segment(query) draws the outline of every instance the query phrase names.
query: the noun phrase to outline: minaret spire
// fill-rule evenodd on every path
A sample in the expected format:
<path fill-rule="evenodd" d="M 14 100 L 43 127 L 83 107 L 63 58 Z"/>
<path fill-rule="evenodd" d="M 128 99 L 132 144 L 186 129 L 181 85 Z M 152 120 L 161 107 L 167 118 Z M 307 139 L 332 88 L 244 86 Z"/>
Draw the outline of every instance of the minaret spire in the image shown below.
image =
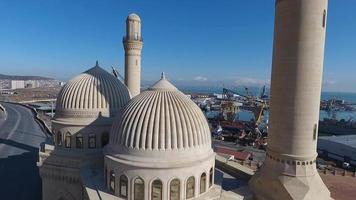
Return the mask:
<path fill-rule="evenodd" d="M 125 83 L 131 93 L 132 97 L 136 96 L 140 93 L 141 73 L 141 51 L 143 46 L 143 42 L 141 34 L 141 21 L 140 17 L 136 14 L 132 13 L 127 17 L 126 24 L 126 35 L 123 39 L 123 43 L 125 51 Z"/>

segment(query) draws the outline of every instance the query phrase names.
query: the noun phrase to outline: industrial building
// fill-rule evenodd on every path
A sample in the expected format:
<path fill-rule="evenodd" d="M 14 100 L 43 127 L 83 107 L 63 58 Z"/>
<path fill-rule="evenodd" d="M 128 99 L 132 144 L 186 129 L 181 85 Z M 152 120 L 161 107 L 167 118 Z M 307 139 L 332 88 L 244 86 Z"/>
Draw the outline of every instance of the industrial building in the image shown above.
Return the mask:
<path fill-rule="evenodd" d="M 356 166 L 356 135 L 343 135 L 341 136 L 322 136 L 318 138 L 318 143 L 317 148 L 318 152 L 322 157 L 332 159 L 341 163 L 346 162 L 354 166 Z"/>

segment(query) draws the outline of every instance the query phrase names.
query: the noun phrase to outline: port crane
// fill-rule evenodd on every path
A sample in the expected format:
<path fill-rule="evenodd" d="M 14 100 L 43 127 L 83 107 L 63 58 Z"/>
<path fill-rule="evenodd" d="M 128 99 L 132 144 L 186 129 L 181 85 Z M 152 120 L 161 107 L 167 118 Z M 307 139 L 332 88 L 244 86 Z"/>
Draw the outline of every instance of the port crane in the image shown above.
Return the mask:
<path fill-rule="evenodd" d="M 248 111 L 249 110 L 254 113 L 255 119 L 255 125 L 257 126 L 261 121 L 263 114 L 264 108 L 265 110 L 268 106 L 267 107 L 267 102 L 261 98 L 255 97 L 250 93 L 247 87 L 245 87 L 246 95 L 244 95 L 235 91 L 231 90 L 232 89 L 223 88 L 223 93 L 222 95 L 223 99 L 227 100 L 228 101 L 235 101 L 234 96 L 235 95 L 241 96 L 242 97 L 246 99 L 249 106 L 246 107 Z M 265 92 L 265 87 L 264 87 L 261 92 L 260 97 L 266 97 Z"/>

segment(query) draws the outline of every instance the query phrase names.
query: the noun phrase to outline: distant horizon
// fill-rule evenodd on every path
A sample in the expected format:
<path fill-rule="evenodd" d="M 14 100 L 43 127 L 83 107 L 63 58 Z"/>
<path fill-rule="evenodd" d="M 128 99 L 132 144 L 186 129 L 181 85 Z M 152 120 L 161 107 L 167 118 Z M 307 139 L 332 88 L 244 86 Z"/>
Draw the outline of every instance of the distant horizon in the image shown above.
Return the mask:
<path fill-rule="evenodd" d="M 194 84 L 192 81 L 176 80 L 172 79 L 171 82 L 178 88 L 187 89 L 200 88 L 206 90 L 210 88 L 211 89 L 225 88 L 232 89 L 248 87 L 249 88 L 255 88 L 253 89 L 259 88 L 259 89 L 265 85 L 268 90 L 270 89 L 270 84 L 251 85 L 249 84 L 240 84 L 240 85 L 237 83 L 233 85 L 227 83 L 229 82 L 223 83 L 221 82 L 209 85 L 210 84 L 204 85 L 202 85 L 200 81 L 198 84 Z M 35 76 L 45 78 L 53 79 L 58 81 L 67 82 L 71 79 L 75 77 L 76 75 L 66 80 L 57 79 L 53 77 L 37 75 L 32 75 L 10 74 L 6 74 L 0 73 L 0 75 L 13 76 Z M 148 87 L 160 79 L 158 75 L 156 80 L 141 80 L 141 87 L 143 88 Z M 356 94 L 356 91 L 340 91 L 326 90 L 322 88 L 321 92 L 332 93 L 354 94 Z M 119 72 L 120 75 L 123 76 L 123 72 Z M 110 73 L 112 72 L 107 69 L 104 70 L 106 70 Z M 83 70 L 83 72 L 79 72 L 77 75 L 84 72 Z"/>

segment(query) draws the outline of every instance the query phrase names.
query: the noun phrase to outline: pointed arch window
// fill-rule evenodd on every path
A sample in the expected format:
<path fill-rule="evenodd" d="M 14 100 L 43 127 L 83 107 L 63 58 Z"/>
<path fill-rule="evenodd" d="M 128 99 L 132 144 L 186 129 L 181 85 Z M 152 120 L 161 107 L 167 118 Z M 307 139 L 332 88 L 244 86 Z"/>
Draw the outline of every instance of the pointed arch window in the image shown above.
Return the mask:
<path fill-rule="evenodd" d="M 88 144 L 89 148 L 96 148 L 96 135 L 94 134 L 90 134 L 88 140 Z"/>
<path fill-rule="evenodd" d="M 192 198 L 194 197 L 195 193 L 195 178 L 192 176 L 188 178 L 186 185 L 186 197 L 187 199 Z"/>
<path fill-rule="evenodd" d="M 214 178 L 213 173 L 213 168 L 211 168 L 209 174 L 209 186 L 210 188 L 213 184 L 213 176 Z"/>
<path fill-rule="evenodd" d="M 107 180 L 108 182 L 107 175 L 108 177 L 107 170 L 107 166 L 105 166 L 104 170 L 105 168 L 104 172 L 104 176 L 105 184 L 108 188 L 108 184 Z"/>
<path fill-rule="evenodd" d="M 59 130 L 57 133 L 57 144 L 58 146 L 62 146 L 62 134 Z"/>
<path fill-rule="evenodd" d="M 136 178 L 134 181 L 134 200 L 144 200 L 144 182 L 142 178 Z"/>
<path fill-rule="evenodd" d="M 111 192 L 115 193 L 115 172 L 114 171 L 110 171 L 109 183 L 109 187 Z"/>
<path fill-rule="evenodd" d="M 201 175 L 200 180 L 200 194 L 204 193 L 206 190 L 206 173 L 205 172 Z"/>
<path fill-rule="evenodd" d="M 81 133 L 78 133 L 76 136 L 76 148 L 81 149 L 83 148 L 83 137 Z"/>
<path fill-rule="evenodd" d="M 101 137 L 101 139 L 102 147 L 104 147 L 107 143 L 108 145 L 109 140 L 109 136 L 108 132 L 104 132 Z"/>
<path fill-rule="evenodd" d="M 128 179 L 125 175 L 121 175 L 120 178 L 119 186 L 120 190 L 120 196 L 124 198 L 127 198 L 128 194 Z"/>
<path fill-rule="evenodd" d="M 158 180 L 154 180 L 152 183 L 151 199 L 154 200 L 162 200 L 162 181 Z"/>
<path fill-rule="evenodd" d="M 170 184 L 170 200 L 180 200 L 180 181 L 179 179 L 175 179 L 171 181 Z"/>
<path fill-rule="evenodd" d="M 65 147 L 67 148 L 71 148 L 71 134 L 68 132 L 67 131 L 65 138 Z"/>

